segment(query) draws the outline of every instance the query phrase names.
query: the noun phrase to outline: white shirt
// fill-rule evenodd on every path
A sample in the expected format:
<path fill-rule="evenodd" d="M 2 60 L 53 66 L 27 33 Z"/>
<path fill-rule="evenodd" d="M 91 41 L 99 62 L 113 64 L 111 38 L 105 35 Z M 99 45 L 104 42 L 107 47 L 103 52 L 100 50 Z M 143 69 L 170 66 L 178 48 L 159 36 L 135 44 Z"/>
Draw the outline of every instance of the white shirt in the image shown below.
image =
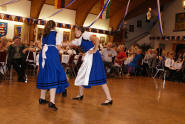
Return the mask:
<path fill-rule="evenodd" d="M 103 49 L 102 53 L 101 53 L 103 58 L 105 62 L 112 62 L 112 58 L 113 57 L 116 56 L 117 56 L 117 55 L 116 51 L 112 49 L 112 48 L 108 50 L 106 47 L 105 49 Z M 112 57 L 110 57 L 109 55 L 112 55 Z"/>
<path fill-rule="evenodd" d="M 72 49 L 70 49 L 66 52 L 70 55 L 72 55 L 76 54 L 76 51 Z"/>
<path fill-rule="evenodd" d="M 129 56 L 131 57 L 126 57 L 128 58 L 124 61 L 124 65 L 126 65 L 131 64 L 129 63 L 133 61 L 133 56 Z"/>
<path fill-rule="evenodd" d="M 62 45 L 63 39 L 63 35 L 61 33 L 57 32 L 56 37 L 56 45 Z"/>
<path fill-rule="evenodd" d="M 86 40 L 89 40 L 90 41 L 91 34 L 90 33 L 85 31 L 80 38 L 76 39 L 73 40 L 72 43 L 73 44 L 77 46 L 80 46 L 81 44 L 82 38 Z"/>
<path fill-rule="evenodd" d="M 173 66 L 174 64 L 174 60 L 169 58 L 167 58 L 165 62 L 165 67 L 169 67 L 168 68 Z"/>

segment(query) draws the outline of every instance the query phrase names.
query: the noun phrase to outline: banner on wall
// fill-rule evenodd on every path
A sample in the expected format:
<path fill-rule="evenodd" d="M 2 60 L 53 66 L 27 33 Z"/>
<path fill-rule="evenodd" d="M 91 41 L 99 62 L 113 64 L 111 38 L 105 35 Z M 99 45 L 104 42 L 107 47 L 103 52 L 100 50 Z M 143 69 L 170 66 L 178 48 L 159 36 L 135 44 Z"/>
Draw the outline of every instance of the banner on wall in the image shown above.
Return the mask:
<path fill-rule="evenodd" d="M 15 25 L 14 28 L 14 36 L 21 36 L 22 29 L 22 25 Z"/>
<path fill-rule="evenodd" d="M 0 13 L 0 19 L 12 21 L 23 22 L 23 23 L 32 24 L 30 23 L 34 24 L 45 25 L 47 22 L 47 20 L 37 19 L 29 18 L 18 16 L 13 15 L 5 14 Z M 112 32 L 111 31 L 107 31 L 98 29 L 93 29 L 95 28 L 91 29 L 88 25 L 88 27 L 85 27 L 87 31 L 92 32 L 105 34 L 112 35 Z M 56 21 L 57 27 L 62 28 L 73 29 L 74 27 L 75 26 L 70 24 L 58 23 Z M 91 23 L 93 24 L 96 22 Z M 76 0 L 72 0 L 74 1 Z M 109 1 L 111 0 L 107 0 Z M 18 34 L 17 32 L 16 34 Z"/>
<path fill-rule="evenodd" d="M 7 32 L 7 23 L 3 22 L 0 22 L 0 37 L 6 36 Z"/>

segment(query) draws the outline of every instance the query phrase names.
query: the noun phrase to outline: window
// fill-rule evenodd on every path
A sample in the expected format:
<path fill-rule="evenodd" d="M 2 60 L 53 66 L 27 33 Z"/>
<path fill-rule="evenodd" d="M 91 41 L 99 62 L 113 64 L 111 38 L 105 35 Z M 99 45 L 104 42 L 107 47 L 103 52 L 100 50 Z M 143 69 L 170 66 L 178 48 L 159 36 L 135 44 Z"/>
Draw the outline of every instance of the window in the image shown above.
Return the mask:
<path fill-rule="evenodd" d="M 134 25 L 129 25 L 129 32 L 134 32 Z"/>
<path fill-rule="evenodd" d="M 142 20 L 137 20 L 137 27 L 140 28 L 142 27 Z"/>

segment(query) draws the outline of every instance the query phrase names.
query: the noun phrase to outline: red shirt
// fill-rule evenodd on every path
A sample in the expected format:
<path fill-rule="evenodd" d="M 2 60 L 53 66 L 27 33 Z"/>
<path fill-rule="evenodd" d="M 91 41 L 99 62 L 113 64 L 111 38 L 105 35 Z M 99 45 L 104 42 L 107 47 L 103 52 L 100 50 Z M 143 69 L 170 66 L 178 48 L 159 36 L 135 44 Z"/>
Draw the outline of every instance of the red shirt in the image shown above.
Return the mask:
<path fill-rule="evenodd" d="M 122 59 L 126 57 L 127 57 L 125 52 L 123 51 L 121 52 L 119 52 L 117 56 L 118 59 Z M 123 61 L 119 61 L 117 62 L 120 66 L 121 65 Z"/>

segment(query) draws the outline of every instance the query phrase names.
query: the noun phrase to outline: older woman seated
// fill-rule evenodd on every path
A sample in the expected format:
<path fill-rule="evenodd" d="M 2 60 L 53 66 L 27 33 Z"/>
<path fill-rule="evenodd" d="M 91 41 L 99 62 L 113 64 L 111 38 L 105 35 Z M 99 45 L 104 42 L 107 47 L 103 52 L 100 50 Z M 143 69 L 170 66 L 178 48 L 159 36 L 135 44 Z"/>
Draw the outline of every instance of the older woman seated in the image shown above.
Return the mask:
<path fill-rule="evenodd" d="M 118 48 L 118 54 L 115 59 L 114 62 L 114 64 L 112 68 L 110 74 L 111 72 L 115 72 L 114 75 L 117 71 L 118 74 L 118 71 L 120 75 L 120 71 L 122 73 L 120 70 L 120 69 L 123 70 L 122 67 L 123 69 L 123 64 L 127 57 L 126 53 L 124 51 L 124 45 L 119 45 Z"/>
<path fill-rule="evenodd" d="M 142 50 L 141 49 L 137 49 L 136 54 L 136 55 L 133 60 L 128 66 L 127 69 L 128 69 L 128 73 L 127 77 L 131 76 L 130 75 L 130 73 L 136 73 L 136 69 L 139 68 L 142 62 L 143 57 L 142 52 Z"/>

